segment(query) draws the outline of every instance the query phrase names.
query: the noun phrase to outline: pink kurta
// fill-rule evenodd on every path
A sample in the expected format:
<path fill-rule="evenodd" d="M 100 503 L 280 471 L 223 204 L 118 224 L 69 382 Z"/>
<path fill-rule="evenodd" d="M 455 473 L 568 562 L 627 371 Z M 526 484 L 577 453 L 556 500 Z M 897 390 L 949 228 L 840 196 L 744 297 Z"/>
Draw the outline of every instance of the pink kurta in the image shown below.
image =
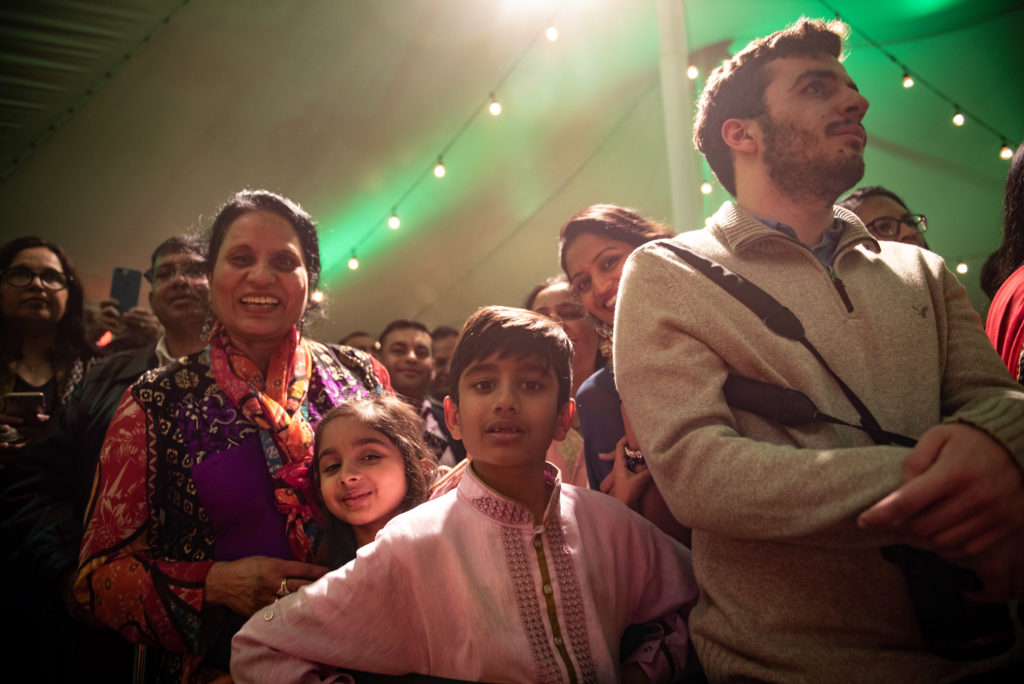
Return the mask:
<path fill-rule="evenodd" d="M 393 519 L 351 563 L 255 614 L 234 639 L 231 670 L 236 682 L 346 681 L 333 667 L 385 674 L 420 673 L 474 681 L 507 682 L 618 682 L 622 661 L 638 661 L 653 681 L 669 681 L 685 664 L 688 642 L 685 618 L 697 595 L 688 551 L 618 501 L 600 493 L 561 484 L 553 467 L 545 474 L 555 485 L 542 525 L 535 525 L 527 509 L 487 488 L 468 467 L 457 489 Z M 629 657 L 620 659 L 619 642 L 627 626 L 650 623 L 647 637 Z"/>

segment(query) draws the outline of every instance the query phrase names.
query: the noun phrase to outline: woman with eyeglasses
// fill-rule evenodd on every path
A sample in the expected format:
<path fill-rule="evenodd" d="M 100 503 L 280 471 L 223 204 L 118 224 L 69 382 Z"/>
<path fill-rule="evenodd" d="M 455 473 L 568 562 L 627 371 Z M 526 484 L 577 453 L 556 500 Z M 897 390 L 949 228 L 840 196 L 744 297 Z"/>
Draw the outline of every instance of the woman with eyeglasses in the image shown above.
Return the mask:
<path fill-rule="evenodd" d="M 590 376 L 605 365 L 606 360 L 599 347 L 599 339 L 594 323 L 578 298 L 573 292 L 565 275 L 561 274 L 547 279 L 533 288 L 525 299 L 524 307 L 557 321 L 566 333 L 573 345 L 571 397 L 575 397 L 579 386 Z M 565 439 L 553 442 L 548 451 L 547 460 L 553 463 L 561 470 L 562 482 L 587 488 L 588 478 L 583 449 L 583 443 L 578 414 L 573 417 L 573 424 Z"/>
<path fill-rule="evenodd" d="M 95 350 L 86 340 L 84 324 L 84 291 L 68 257 L 58 245 L 37 237 L 27 236 L 11 240 L 0 248 L 0 395 L 5 403 L 0 408 L 0 453 L 7 455 L 15 453 L 38 432 L 41 422 L 66 401 L 96 356 Z M 32 405 L 32 401 L 16 404 L 11 393 L 42 392 L 43 400 L 41 415 L 18 415 L 23 407 Z"/>
<path fill-rule="evenodd" d="M 611 363 L 613 326 L 619 284 L 626 259 L 635 248 L 653 240 L 673 237 L 674 233 L 667 226 L 646 218 L 630 209 L 608 204 L 596 204 L 574 215 L 561 229 L 559 247 L 560 261 L 571 287 L 595 321 L 602 351 L 609 361 L 607 366 L 596 372 L 581 384 L 577 396 L 589 480 L 592 488 L 599 488 L 634 507 L 669 534 L 689 545 L 689 530 L 676 522 L 650 478 L 642 453 L 631 430 L 617 390 Z"/>

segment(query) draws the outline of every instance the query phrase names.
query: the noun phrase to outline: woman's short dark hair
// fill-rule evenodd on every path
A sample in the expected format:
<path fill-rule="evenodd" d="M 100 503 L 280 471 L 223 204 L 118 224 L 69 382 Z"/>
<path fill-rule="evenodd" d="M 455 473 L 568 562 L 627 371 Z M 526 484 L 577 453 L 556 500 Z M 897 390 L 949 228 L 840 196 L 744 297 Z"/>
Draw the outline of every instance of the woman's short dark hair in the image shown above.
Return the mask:
<path fill-rule="evenodd" d="M 311 216 L 296 203 L 287 198 L 266 190 L 243 190 L 236 193 L 220 209 L 210 229 L 208 255 L 208 270 L 211 276 L 228 229 L 234 221 L 245 214 L 257 211 L 265 211 L 276 215 L 289 222 L 299 239 L 305 265 L 309 277 L 308 290 L 310 295 L 317 287 L 321 273 L 321 261 L 317 228 Z M 308 301 L 304 320 L 313 312 L 319 313 L 322 309 L 322 302 Z"/>
<path fill-rule="evenodd" d="M 84 354 L 91 354 L 95 352 L 93 345 L 86 339 L 84 311 L 84 290 L 80 279 L 69 257 L 59 245 L 48 240 L 34 236 L 24 236 L 12 240 L 0 247 L 0 271 L 7 269 L 19 253 L 27 249 L 44 248 L 53 253 L 60 261 L 61 267 L 68 280 L 67 290 L 68 296 L 64 314 L 57 326 L 57 342 L 55 352 L 60 355 L 63 350 L 68 350 L 71 359 Z M 15 342 L 14 336 L 10 334 L 11 327 L 0 311 L 0 327 L 5 333 L 4 347 L 9 342 Z"/>
<path fill-rule="evenodd" d="M 654 240 L 674 237 L 675 233 L 666 225 L 643 216 L 632 209 L 610 204 L 595 204 L 576 214 L 563 225 L 560 231 L 559 253 L 561 268 L 568 274 L 566 264 L 566 252 L 571 245 L 581 234 L 593 234 L 624 242 L 636 247 Z"/>

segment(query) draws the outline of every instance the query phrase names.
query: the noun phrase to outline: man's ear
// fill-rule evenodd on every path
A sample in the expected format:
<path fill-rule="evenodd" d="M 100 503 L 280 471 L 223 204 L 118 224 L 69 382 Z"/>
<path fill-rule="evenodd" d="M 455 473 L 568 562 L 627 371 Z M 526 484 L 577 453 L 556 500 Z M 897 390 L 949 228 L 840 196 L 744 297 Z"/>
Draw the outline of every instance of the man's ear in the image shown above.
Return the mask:
<path fill-rule="evenodd" d="M 572 419 L 575 413 L 576 405 L 574 399 L 571 398 L 560 407 L 556 420 L 556 424 L 554 438 L 556 440 L 563 440 L 566 436 L 572 424 Z"/>
<path fill-rule="evenodd" d="M 729 118 L 723 123 L 721 133 L 723 140 L 732 151 L 739 153 L 752 154 L 756 153 L 760 145 L 760 129 L 754 119 Z"/>
<path fill-rule="evenodd" d="M 461 440 L 462 438 L 458 408 L 450 396 L 445 396 L 444 401 L 445 420 L 449 431 L 454 439 Z"/>

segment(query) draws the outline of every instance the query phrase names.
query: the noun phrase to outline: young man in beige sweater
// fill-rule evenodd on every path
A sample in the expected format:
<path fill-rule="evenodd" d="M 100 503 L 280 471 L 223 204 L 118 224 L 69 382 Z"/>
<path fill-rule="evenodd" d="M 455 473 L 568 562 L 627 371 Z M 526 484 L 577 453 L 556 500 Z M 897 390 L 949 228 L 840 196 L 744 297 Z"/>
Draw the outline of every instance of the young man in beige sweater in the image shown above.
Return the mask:
<path fill-rule="evenodd" d="M 876 242 L 854 214 L 832 204 L 863 177 L 866 101 L 839 61 L 843 39 L 821 21 L 805 20 L 750 45 L 713 72 L 701 97 L 693 138 L 723 185 L 737 200 L 725 203 L 704 228 L 637 249 L 625 267 L 616 314 L 614 352 L 618 388 L 657 485 L 679 521 L 693 529 L 693 561 L 702 596 L 691 616 L 692 638 L 711 681 L 946 681 L 1020 666 L 1023 641 L 959 662 L 939 653 L 919 622 L 902 567 L 882 557 L 883 546 L 932 550 L 931 561 L 969 566 L 984 580 L 987 599 L 1020 598 L 1024 511 L 1024 396 L 993 352 L 962 288 L 939 256 L 910 245 Z M 724 386 L 730 373 L 803 392 L 825 413 L 874 432 L 823 422 L 792 426 L 728 405 Z M 747 306 L 682 258 L 676 247 L 689 249 L 750 280 L 796 314 L 803 326 L 803 342 L 774 334 Z M 1011 619 L 1005 606 L 995 607 L 999 619 Z M 909 437 L 902 446 L 886 433 Z"/>

